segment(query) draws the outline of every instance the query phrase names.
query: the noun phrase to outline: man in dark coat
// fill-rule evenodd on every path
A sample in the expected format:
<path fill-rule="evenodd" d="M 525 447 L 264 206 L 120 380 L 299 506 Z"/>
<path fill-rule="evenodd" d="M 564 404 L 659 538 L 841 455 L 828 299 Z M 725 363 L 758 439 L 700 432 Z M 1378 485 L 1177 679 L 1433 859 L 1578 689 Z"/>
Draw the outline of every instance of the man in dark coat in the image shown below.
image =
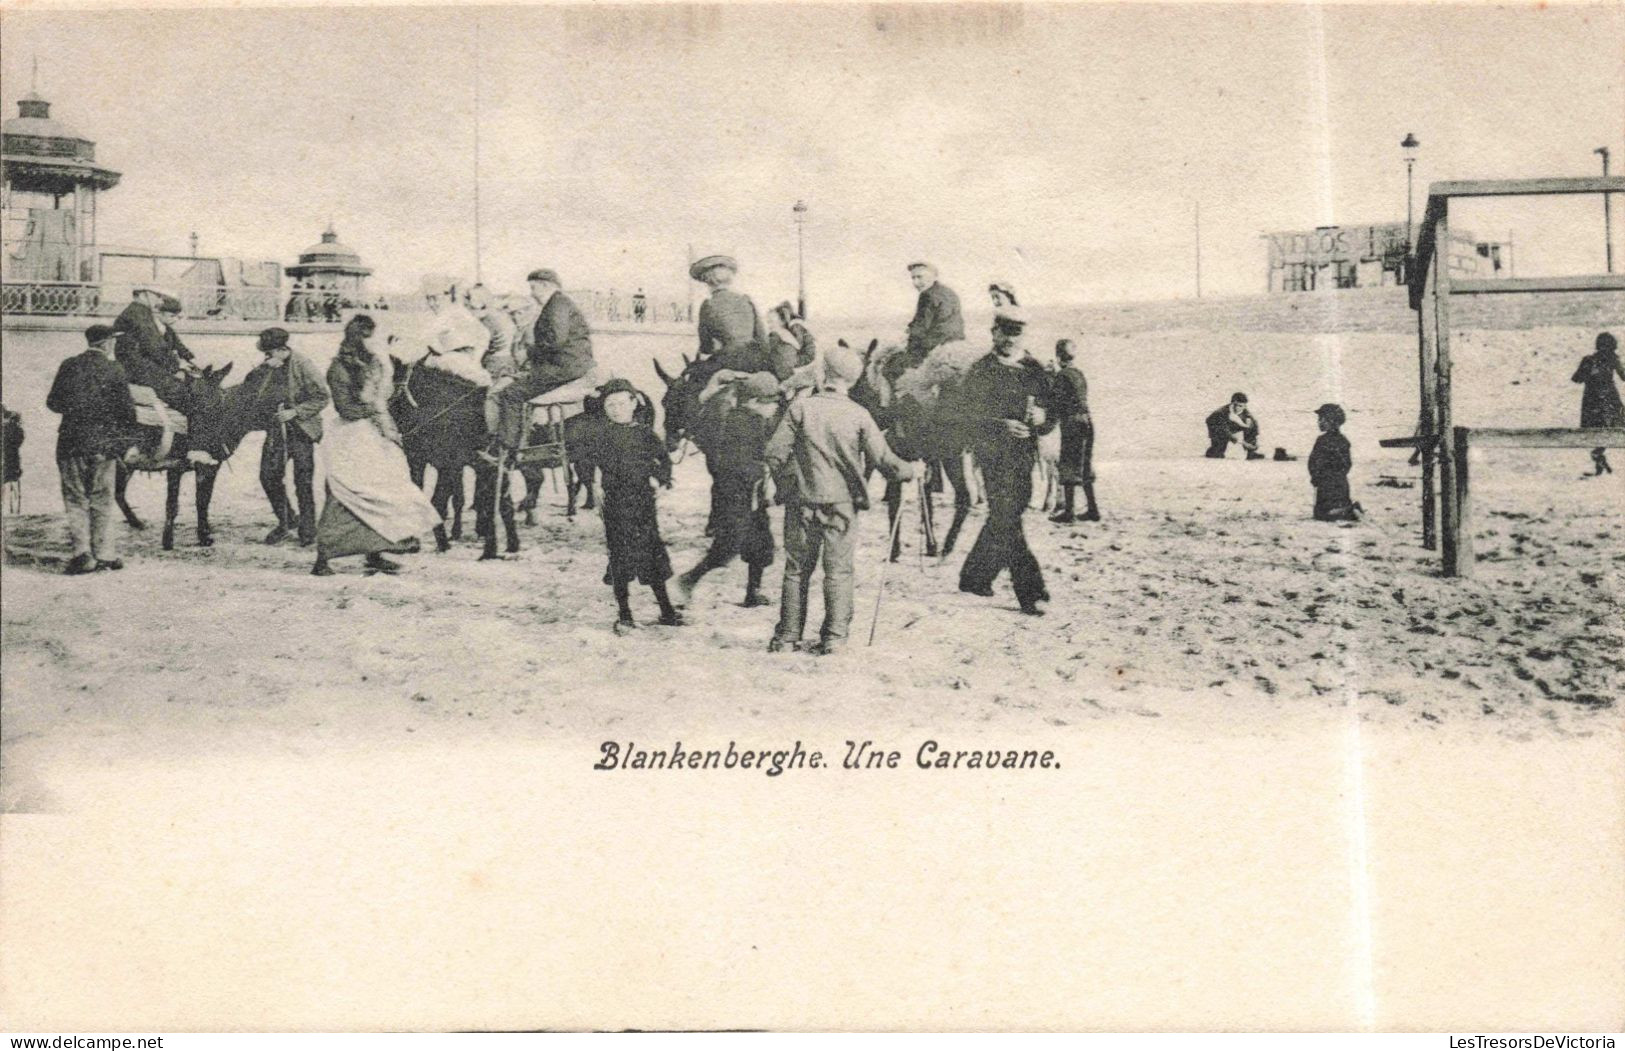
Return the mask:
<path fill-rule="evenodd" d="M 747 373 L 766 370 L 766 334 L 760 314 L 750 298 L 730 288 L 737 271 L 737 262 L 729 256 L 713 255 L 698 260 L 690 268 L 690 277 L 707 285 L 713 291 L 701 306 L 698 321 L 698 358 L 715 361 L 716 367 Z"/>
<path fill-rule="evenodd" d="M 1022 352 L 1021 337 L 1026 323 L 1014 307 L 995 318 L 993 352 L 975 363 L 965 377 L 959 396 L 972 437 L 972 447 L 983 472 L 988 510 L 986 521 L 960 572 L 959 588 L 966 592 L 990 598 L 994 579 L 1008 567 L 1022 613 L 1042 615 L 1037 603 L 1049 599 L 1039 565 L 1026 541 L 1021 520 L 1032 495 L 1032 471 L 1036 458 L 1035 436 L 1052 428 L 1051 380 L 1044 368 Z"/>
<path fill-rule="evenodd" d="M 1054 377 L 1053 408 L 1056 421 L 1061 433 L 1061 447 L 1058 467 L 1064 494 L 1064 508 L 1051 518 L 1051 522 L 1068 523 L 1075 521 L 1075 489 L 1083 487 L 1087 506 L 1081 520 L 1091 522 L 1100 521 L 1100 516 L 1094 492 L 1092 461 L 1094 430 L 1088 403 L 1086 378 L 1074 364 L 1075 354 L 1072 340 L 1062 339 L 1056 344 L 1056 360 L 1059 367 Z"/>
<path fill-rule="evenodd" d="M 117 333 L 116 359 L 128 377 L 128 382 L 151 387 L 160 399 L 178 412 L 190 417 L 192 406 L 188 384 L 184 380 L 183 362 L 191 361 L 191 351 L 180 352 L 185 349 L 171 329 L 159 320 L 158 312 L 171 297 L 151 287 L 140 287 L 134 293 L 133 300 L 120 314 L 112 326 Z M 179 303 L 175 301 L 175 315 L 179 314 Z"/>
<path fill-rule="evenodd" d="M 123 568 L 117 554 L 113 500 L 117 457 L 129 443 L 128 437 L 135 424 L 135 412 L 125 371 L 114 359 L 117 334 L 113 328 L 98 324 L 86 329 L 87 349 L 61 364 L 47 398 L 47 408 L 62 415 L 56 451 L 62 494 L 74 551 L 65 571 L 72 575 Z"/>
<path fill-rule="evenodd" d="M 268 428 L 260 463 L 260 482 L 277 518 L 277 525 L 263 538 L 266 544 L 278 544 L 297 527 L 299 544 L 309 547 L 316 540 L 316 512 L 313 487 L 316 443 L 323 437 L 322 413 L 330 401 L 330 392 L 321 371 L 304 355 L 290 348 L 288 331 L 275 327 L 264 330 L 258 337 L 258 348 L 266 358 L 267 375 L 246 382 L 264 383 L 281 393 L 275 427 Z M 285 473 L 290 460 L 293 466 L 297 519 L 288 499 Z"/>
<path fill-rule="evenodd" d="M 936 347 L 944 343 L 965 339 L 965 332 L 960 302 L 956 293 L 938 281 L 937 269 L 927 262 L 915 262 L 908 267 L 913 284 L 919 292 L 915 314 L 908 327 L 907 355 L 895 355 L 888 364 L 888 369 L 900 372 L 917 365 Z"/>
<path fill-rule="evenodd" d="M 1264 459 L 1263 454 L 1259 452 L 1260 429 L 1257 422 L 1248 409 L 1248 399 L 1244 393 L 1237 392 L 1233 394 L 1229 402 L 1208 415 L 1205 420 L 1210 444 L 1204 455 L 1209 458 L 1224 458 L 1230 444 L 1239 440 L 1246 452 L 1246 460 Z"/>
<path fill-rule="evenodd" d="M 531 272 L 528 277 L 531 295 L 540 309 L 533 326 L 525 367 L 511 380 L 498 379 L 491 394 L 501 404 L 501 428 L 504 446 L 517 444 L 517 431 L 522 424 L 525 402 L 587 375 L 595 366 L 590 328 L 583 313 L 562 290 L 559 277 L 554 270 L 543 268 Z"/>

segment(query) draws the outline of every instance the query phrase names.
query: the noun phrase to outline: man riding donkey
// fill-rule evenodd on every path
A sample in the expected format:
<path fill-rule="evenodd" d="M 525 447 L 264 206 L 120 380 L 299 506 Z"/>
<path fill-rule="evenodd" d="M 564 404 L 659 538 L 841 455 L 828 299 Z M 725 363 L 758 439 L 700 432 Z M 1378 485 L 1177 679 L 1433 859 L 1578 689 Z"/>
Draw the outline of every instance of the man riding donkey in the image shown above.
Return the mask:
<path fill-rule="evenodd" d="M 115 356 L 132 385 L 149 388 L 159 401 L 190 421 L 198 406 L 192 392 L 192 381 L 199 373 L 193 355 L 176 334 L 174 326 L 181 313 L 181 304 L 178 298 L 153 285 L 139 285 L 133 290 L 132 299 L 112 325 L 117 337 Z M 208 464 L 216 463 L 216 458 L 206 450 L 194 449 L 187 454 L 193 461 Z"/>

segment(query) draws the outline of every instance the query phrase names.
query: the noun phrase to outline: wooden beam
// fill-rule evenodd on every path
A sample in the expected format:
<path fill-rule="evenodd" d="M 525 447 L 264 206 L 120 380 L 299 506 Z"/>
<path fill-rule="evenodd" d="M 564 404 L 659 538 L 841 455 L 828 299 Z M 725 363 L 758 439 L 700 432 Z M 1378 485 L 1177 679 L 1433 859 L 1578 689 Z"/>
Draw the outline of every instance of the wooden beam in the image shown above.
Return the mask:
<path fill-rule="evenodd" d="M 1423 276 L 1422 282 L 1413 281 L 1410 287 L 1410 304 L 1413 310 L 1421 311 L 1426 285 L 1425 276 L 1436 248 L 1436 222 L 1445 215 L 1447 201 L 1453 197 L 1471 197 L 1625 193 L 1625 176 L 1583 177 L 1510 180 L 1479 180 L 1443 181 L 1430 184 L 1418 240 L 1415 250 L 1416 273 Z"/>
<path fill-rule="evenodd" d="M 1509 180 L 1449 180 L 1430 183 L 1428 191 L 1430 206 L 1433 198 L 1586 194 L 1625 192 L 1625 176 L 1584 176 L 1580 177 L 1557 177 Z"/>
<path fill-rule="evenodd" d="M 1422 542 L 1425 550 L 1435 550 L 1437 546 L 1437 513 L 1435 477 L 1439 432 L 1436 379 L 1436 350 L 1431 332 L 1423 316 L 1418 313 L 1420 410 L 1419 421 L 1420 438 L 1425 440 L 1419 447 L 1421 455 L 1421 496 Z"/>
<path fill-rule="evenodd" d="M 1406 437 L 1383 439 L 1379 440 L 1379 445 L 1384 448 L 1416 448 L 1431 447 L 1436 444 L 1436 436 L 1418 434 Z"/>
<path fill-rule="evenodd" d="M 1548 448 L 1577 449 L 1608 448 L 1625 448 L 1625 428 L 1457 428 L 1469 432 L 1471 444 L 1476 447 L 1521 448 L 1527 449 Z"/>
<path fill-rule="evenodd" d="M 1448 439 L 1453 433 L 1450 340 L 1450 277 L 1447 266 L 1437 252 L 1432 255 L 1435 370 L 1435 406 L 1437 433 L 1446 438 L 1439 444 L 1441 552 L 1444 576 L 1457 576 L 1460 570 L 1459 548 L 1460 530 L 1457 474 L 1458 466 L 1452 442 Z M 1441 197 L 1439 210 L 1433 230 L 1438 242 L 1448 244 L 1448 197 Z"/>
<path fill-rule="evenodd" d="M 1472 504 L 1470 490 L 1470 453 L 1469 444 L 1470 428 L 1454 428 L 1452 445 L 1455 468 L 1455 532 L 1454 571 L 1451 575 L 1468 578 L 1473 575 L 1475 560 L 1474 541 L 1472 531 Z"/>
<path fill-rule="evenodd" d="M 1625 290 L 1625 274 L 1583 275 L 1563 277 L 1514 278 L 1495 279 L 1459 278 L 1452 283 L 1451 294 L 1477 294 L 1561 292 L 1588 292 Z"/>

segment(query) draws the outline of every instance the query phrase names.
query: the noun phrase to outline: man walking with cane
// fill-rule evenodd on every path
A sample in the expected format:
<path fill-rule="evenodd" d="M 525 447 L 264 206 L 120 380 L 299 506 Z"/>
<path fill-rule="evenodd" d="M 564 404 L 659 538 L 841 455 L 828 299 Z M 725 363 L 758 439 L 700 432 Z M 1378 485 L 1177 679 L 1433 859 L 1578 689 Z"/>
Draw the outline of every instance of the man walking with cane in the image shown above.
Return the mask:
<path fill-rule="evenodd" d="M 848 389 L 862 375 L 862 361 L 848 348 L 839 345 L 824 351 L 824 381 L 813 395 L 792 402 L 766 446 L 765 461 L 786 501 L 784 532 L 785 562 L 779 624 L 767 649 L 772 652 L 801 647 L 811 576 L 822 564 L 825 614 L 819 641 L 805 651 L 825 656 L 838 651 L 846 642 L 853 614 L 853 572 L 856 514 L 869 505 L 863 477 L 866 461 L 897 483 L 913 477 L 912 467 L 894 454 L 870 414 L 848 397 Z"/>
<path fill-rule="evenodd" d="M 260 461 L 260 482 L 277 517 L 277 524 L 264 538 L 265 544 L 278 544 L 292 532 L 296 520 L 288 499 L 285 478 L 288 462 L 292 461 L 297 509 L 297 536 L 302 547 L 314 544 L 316 529 L 313 485 L 316 443 L 323 437 L 321 414 L 331 399 L 323 375 L 308 358 L 290 348 L 288 331 L 273 326 L 261 332 L 257 343 L 270 370 L 265 381 L 269 387 L 284 392 L 278 405 L 276 426 L 268 430 Z"/>

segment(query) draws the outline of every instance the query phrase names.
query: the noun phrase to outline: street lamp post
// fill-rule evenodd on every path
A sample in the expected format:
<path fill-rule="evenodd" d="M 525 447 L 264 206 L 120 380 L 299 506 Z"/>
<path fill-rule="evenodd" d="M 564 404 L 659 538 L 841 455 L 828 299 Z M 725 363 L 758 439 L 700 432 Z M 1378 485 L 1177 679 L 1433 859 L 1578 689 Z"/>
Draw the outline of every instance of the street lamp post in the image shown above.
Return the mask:
<path fill-rule="evenodd" d="M 1605 228 L 1606 269 L 1609 274 L 1614 273 L 1612 234 L 1610 204 L 1610 194 L 1603 193 Z M 1602 160 L 1602 173 L 1605 178 L 1609 175 L 1610 150 L 1606 147 L 1600 147 L 1593 152 L 1600 155 Z"/>
<path fill-rule="evenodd" d="M 805 320 L 807 310 L 806 303 L 804 261 L 804 225 L 806 213 L 808 209 L 804 201 L 798 200 L 793 208 L 797 230 L 798 256 L 798 315 Z"/>
<path fill-rule="evenodd" d="M 1407 179 L 1407 232 L 1405 246 L 1406 264 L 1405 284 L 1409 284 L 1411 280 L 1409 260 L 1414 252 L 1413 207 L 1413 170 L 1420 143 L 1412 133 L 1408 133 L 1400 145 L 1404 151 Z"/>

